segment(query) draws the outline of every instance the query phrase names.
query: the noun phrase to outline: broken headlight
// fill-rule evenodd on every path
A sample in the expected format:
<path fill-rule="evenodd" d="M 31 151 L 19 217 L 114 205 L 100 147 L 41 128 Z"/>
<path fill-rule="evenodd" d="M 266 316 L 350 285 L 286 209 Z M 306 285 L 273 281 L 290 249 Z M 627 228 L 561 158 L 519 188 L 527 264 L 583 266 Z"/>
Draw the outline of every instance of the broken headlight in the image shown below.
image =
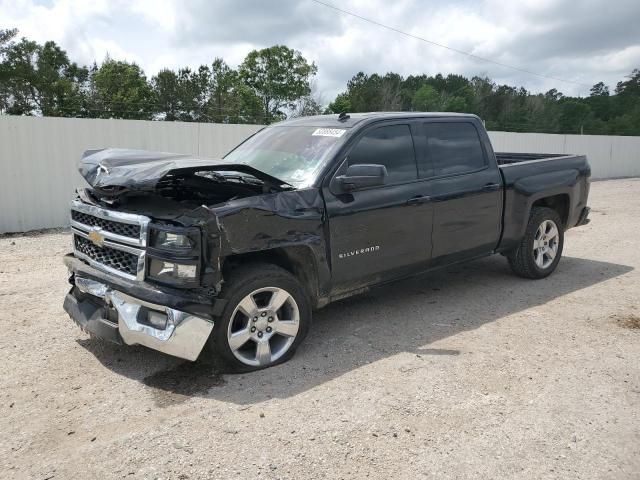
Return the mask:
<path fill-rule="evenodd" d="M 154 224 L 150 226 L 148 246 L 146 256 L 146 278 L 152 281 L 177 287 L 188 288 L 197 286 L 199 282 L 201 255 L 201 231 L 196 227 L 188 228 L 169 225 Z"/>

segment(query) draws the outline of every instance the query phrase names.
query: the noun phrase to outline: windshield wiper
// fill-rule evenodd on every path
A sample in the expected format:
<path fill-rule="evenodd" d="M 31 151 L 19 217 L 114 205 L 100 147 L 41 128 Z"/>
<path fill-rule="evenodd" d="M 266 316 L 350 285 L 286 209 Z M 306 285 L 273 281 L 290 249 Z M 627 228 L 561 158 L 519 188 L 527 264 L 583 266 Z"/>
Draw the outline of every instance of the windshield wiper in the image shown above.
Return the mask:
<path fill-rule="evenodd" d="M 246 185 L 263 186 L 265 185 L 276 188 L 280 190 L 290 190 L 296 188 L 284 182 L 280 184 L 263 179 L 255 177 L 252 175 L 239 175 L 235 174 L 227 175 L 214 171 L 208 170 L 195 172 L 195 175 L 222 183 L 229 182 L 234 182 L 241 183 Z"/>

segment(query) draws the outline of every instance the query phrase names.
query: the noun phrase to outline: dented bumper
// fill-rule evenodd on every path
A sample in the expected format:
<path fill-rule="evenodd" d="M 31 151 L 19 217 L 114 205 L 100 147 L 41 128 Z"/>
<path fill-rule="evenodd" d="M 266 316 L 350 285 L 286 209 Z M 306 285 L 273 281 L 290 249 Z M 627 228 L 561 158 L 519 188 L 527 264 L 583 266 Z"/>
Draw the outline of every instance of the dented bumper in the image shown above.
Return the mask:
<path fill-rule="evenodd" d="M 64 299 L 64 309 L 81 329 L 101 338 L 118 344 L 141 345 L 175 356 L 193 361 L 197 359 L 211 333 L 214 324 L 212 317 L 199 312 L 206 310 L 208 306 L 193 304 L 181 297 L 176 298 L 170 293 L 163 293 L 154 289 L 138 286 L 137 294 L 146 291 L 140 298 L 124 293 L 114 283 L 90 277 L 92 267 L 80 268 L 75 258 L 66 257 L 65 262 L 71 270 L 73 287 Z M 185 305 L 191 312 L 175 307 L 179 305 Z"/>

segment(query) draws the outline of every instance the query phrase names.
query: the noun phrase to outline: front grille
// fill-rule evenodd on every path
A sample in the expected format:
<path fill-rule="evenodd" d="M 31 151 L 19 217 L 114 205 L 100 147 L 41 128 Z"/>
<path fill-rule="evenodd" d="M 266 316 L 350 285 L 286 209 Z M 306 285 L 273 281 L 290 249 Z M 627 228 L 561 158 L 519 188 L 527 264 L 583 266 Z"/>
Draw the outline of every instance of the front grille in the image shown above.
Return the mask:
<path fill-rule="evenodd" d="M 79 223 L 92 227 L 98 227 L 105 231 L 126 237 L 137 239 L 139 238 L 141 229 L 139 224 L 132 224 L 119 222 L 98 217 L 82 212 L 75 210 L 71 210 L 71 216 L 72 220 Z"/>
<path fill-rule="evenodd" d="M 96 262 L 129 275 L 136 276 L 138 263 L 138 255 L 119 250 L 105 246 L 101 247 L 97 246 L 89 240 L 76 234 L 74 236 L 75 250 L 85 255 Z"/>

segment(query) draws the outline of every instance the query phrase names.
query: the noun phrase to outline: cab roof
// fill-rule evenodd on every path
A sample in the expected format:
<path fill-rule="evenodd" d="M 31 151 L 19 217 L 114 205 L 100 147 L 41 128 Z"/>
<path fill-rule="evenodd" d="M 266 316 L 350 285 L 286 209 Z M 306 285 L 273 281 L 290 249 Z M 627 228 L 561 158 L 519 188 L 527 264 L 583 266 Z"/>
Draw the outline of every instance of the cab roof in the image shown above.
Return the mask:
<path fill-rule="evenodd" d="M 272 126 L 306 126 L 334 128 L 351 128 L 362 123 L 368 123 L 372 121 L 389 119 L 426 118 L 462 118 L 479 119 L 475 114 L 445 112 L 370 112 L 366 113 L 347 113 L 348 118 L 340 119 L 338 114 L 332 114 L 302 117 L 295 118 L 276 123 Z"/>

